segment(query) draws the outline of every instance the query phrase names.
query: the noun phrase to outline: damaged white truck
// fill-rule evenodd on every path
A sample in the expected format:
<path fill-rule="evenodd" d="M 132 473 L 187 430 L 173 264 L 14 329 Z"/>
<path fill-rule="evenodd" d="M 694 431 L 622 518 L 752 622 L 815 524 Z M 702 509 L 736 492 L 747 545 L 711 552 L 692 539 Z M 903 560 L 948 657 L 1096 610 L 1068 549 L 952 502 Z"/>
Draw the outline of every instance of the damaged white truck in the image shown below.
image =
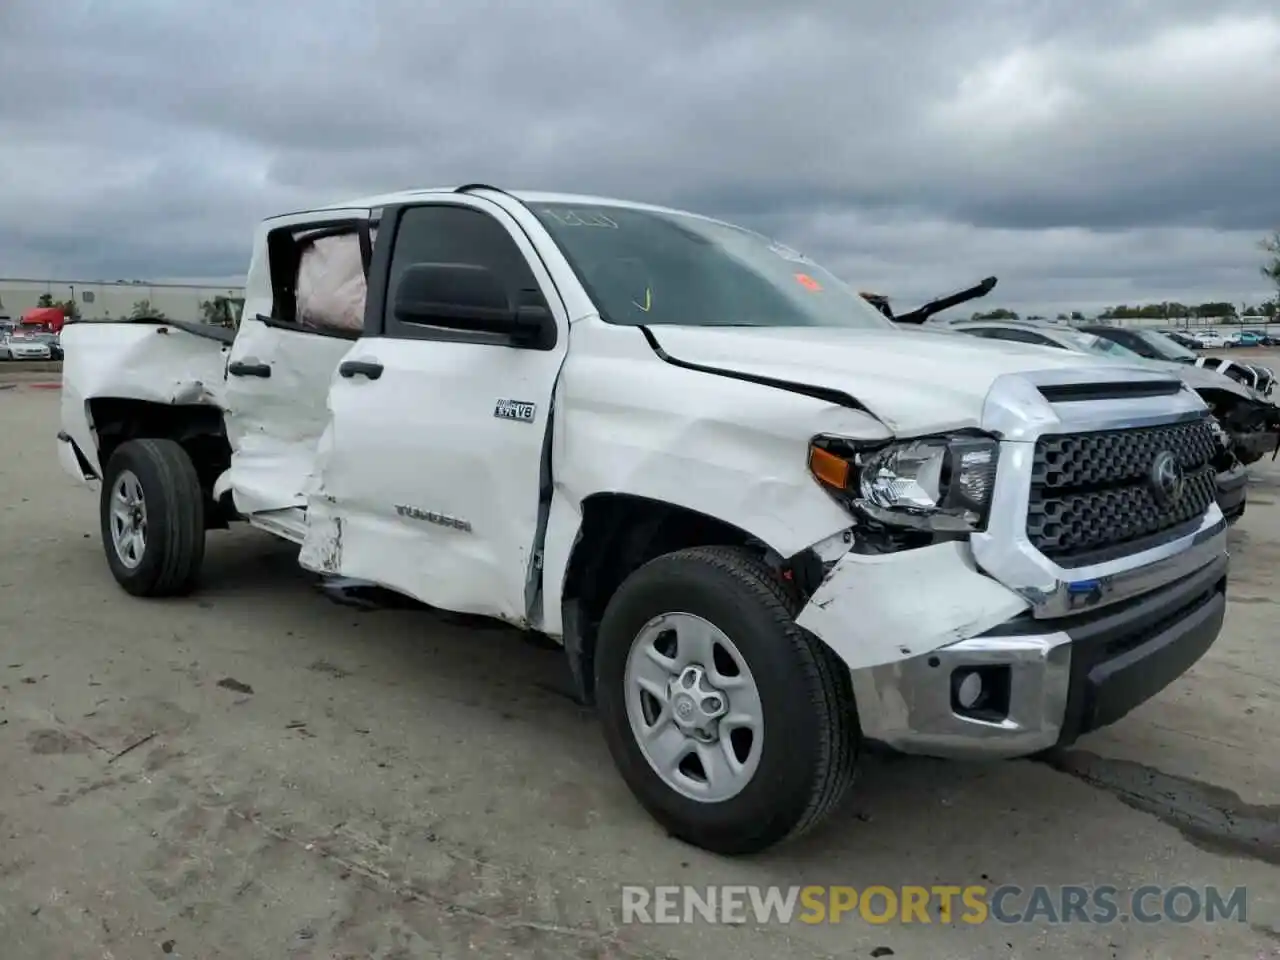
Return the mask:
<path fill-rule="evenodd" d="M 674 836 L 728 855 L 759 850 L 815 825 L 846 794 L 864 744 L 948 758 L 1002 758 L 1036 754 L 1118 719 L 1187 670 L 1215 640 L 1223 621 L 1228 564 L 1224 518 L 1215 502 L 1214 435 L 1203 401 L 1169 373 L 1031 348 L 900 330 L 833 275 L 793 250 L 721 221 L 641 204 L 472 186 L 383 196 L 266 220 L 256 235 L 239 329 L 150 320 L 67 325 L 60 458 L 73 477 L 100 486 L 101 530 L 110 571 L 135 596 L 180 595 L 197 587 L 207 531 L 241 520 L 299 545 L 299 564 L 316 574 L 376 585 L 437 608 L 504 619 L 562 643 L 581 699 L 597 705 L 611 752 L 635 796 Z"/>

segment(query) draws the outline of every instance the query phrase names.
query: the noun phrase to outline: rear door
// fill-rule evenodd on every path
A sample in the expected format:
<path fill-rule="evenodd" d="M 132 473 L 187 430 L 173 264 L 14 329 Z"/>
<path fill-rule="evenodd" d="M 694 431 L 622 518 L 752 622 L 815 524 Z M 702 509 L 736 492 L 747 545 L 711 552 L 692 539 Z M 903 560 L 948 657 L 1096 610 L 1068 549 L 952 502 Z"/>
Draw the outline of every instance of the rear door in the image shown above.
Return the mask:
<path fill-rule="evenodd" d="M 318 237 L 346 235 L 358 239 L 363 231 L 367 266 L 369 210 L 343 209 L 267 220 L 256 239 L 242 316 L 227 362 L 227 432 L 232 445 L 231 484 L 238 511 L 247 515 L 302 509 L 314 477 L 318 442 L 328 422 L 326 403 L 329 385 L 337 365 L 360 334 L 360 330 L 301 321 L 297 301 L 298 271 L 303 255 Z"/>
<path fill-rule="evenodd" d="M 532 242 L 517 221 L 493 202 L 470 195 L 446 195 L 441 201 L 384 209 L 374 255 L 364 337 L 349 351 L 332 383 L 320 489 L 309 505 L 308 530 L 301 557 L 304 566 L 378 583 L 437 607 L 525 623 L 534 608 L 541 536 L 550 500 L 549 446 L 553 395 L 568 343 L 567 310 Z M 540 292 L 556 321 L 555 342 L 542 348 L 516 347 L 490 333 L 448 330 L 397 320 L 390 295 L 406 267 L 421 263 L 457 263 L 485 266 L 501 280 L 513 307 L 532 290 Z"/>

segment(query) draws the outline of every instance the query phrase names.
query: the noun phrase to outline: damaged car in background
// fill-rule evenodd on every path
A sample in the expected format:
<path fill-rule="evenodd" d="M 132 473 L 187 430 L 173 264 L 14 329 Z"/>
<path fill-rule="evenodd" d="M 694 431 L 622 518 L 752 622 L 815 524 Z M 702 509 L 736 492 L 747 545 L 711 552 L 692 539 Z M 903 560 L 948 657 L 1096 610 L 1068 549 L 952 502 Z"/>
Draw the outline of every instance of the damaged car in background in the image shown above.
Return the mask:
<path fill-rule="evenodd" d="M 1177 375 L 1190 389 L 1195 390 L 1213 413 L 1218 446 L 1213 462 L 1217 472 L 1217 496 L 1220 507 L 1229 522 L 1235 522 L 1245 511 L 1247 479 L 1245 467 L 1268 453 L 1274 455 L 1280 440 L 1280 409 L 1238 382 L 1211 370 L 1144 358 L 1113 341 L 1071 326 L 1027 321 L 955 320 L 945 326 L 950 331 L 988 339 L 1029 344 L 1107 357 L 1126 363 L 1160 366 Z"/>
<path fill-rule="evenodd" d="M 1121 327 L 1099 324 L 1080 325 L 1082 331 L 1111 340 L 1148 359 L 1200 367 L 1220 373 L 1256 391 L 1263 397 L 1271 397 L 1275 384 L 1275 374 L 1268 366 L 1233 358 L 1200 355 L 1164 332 L 1144 327 Z"/>
<path fill-rule="evenodd" d="M 1032 755 L 1114 722 L 1181 676 L 1214 643 L 1223 623 L 1228 566 L 1225 518 L 1215 499 L 1216 431 L 1205 403 L 1170 372 L 1090 355 L 902 331 L 831 273 L 790 247 L 718 220 L 641 203 L 470 186 L 377 196 L 265 220 L 255 237 L 237 328 L 144 319 L 67 325 L 59 458 L 72 477 L 97 488 L 106 566 L 124 590 L 141 597 L 185 594 L 198 587 L 207 532 L 240 520 L 297 545 L 299 564 L 322 581 L 508 622 L 562 646 L 577 700 L 596 706 L 613 760 L 635 797 L 670 834 L 724 855 L 758 851 L 820 823 L 849 791 L 865 744 L 936 757 L 991 759 Z"/>
<path fill-rule="evenodd" d="M 1183 372 L 1184 379 L 1195 389 L 1201 391 L 1215 416 L 1232 438 L 1234 452 L 1246 466 L 1269 454 L 1273 459 L 1280 448 L 1280 409 L 1272 398 L 1275 378 L 1270 368 L 1260 364 L 1224 358 L 1199 356 L 1158 331 L 1138 328 L 1120 328 L 1097 325 L 1081 325 L 1079 330 L 1114 342 L 1149 360 Z M 1228 391 L 1220 381 L 1211 377 L 1221 377 L 1239 385 L 1241 390 Z M 1206 379 L 1190 372 L 1192 370 L 1208 371 L 1212 376 Z"/>
<path fill-rule="evenodd" d="M 1198 356 L 1159 331 L 1137 327 L 1127 328 L 1096 324 L 994 319 L 958 319 L 946 322 L 946 328 L 988 338 L 1058 348 L 1158 366 L 1174 372 L 1204 399 L 1229 441 L 1229 450 L 1219 454 L 1219 466 L 1225 468 L 1230 458 L 1246 466 L 1280 450 L 1280 409 L 1271 398 L 1274 377 L 1266 366 L 1219 358 Z M 894 322 L 928 330 L 936 315 L 959 304 L 987 296 L 998 282 L 990 276 L 974 286 L 927 303 L 907 313 L 896 314 L 885 295 L 865 292 L 861 296 Z M 1224 487 L 1220 492 L 1232 510 L 1227 514 L 1237 519 L 1244 506 L 1244 481 L 1227 470 L 1222 476 Z"/>

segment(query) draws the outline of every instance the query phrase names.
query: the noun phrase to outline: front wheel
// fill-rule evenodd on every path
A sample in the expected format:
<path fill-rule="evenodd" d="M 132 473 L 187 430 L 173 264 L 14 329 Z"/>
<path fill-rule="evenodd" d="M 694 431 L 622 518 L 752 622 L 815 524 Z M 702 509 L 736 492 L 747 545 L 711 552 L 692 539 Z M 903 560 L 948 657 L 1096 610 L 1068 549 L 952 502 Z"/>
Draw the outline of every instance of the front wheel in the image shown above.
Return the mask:
<path fill-rule="evenodd" d="M 196 586 L 202 564 L 205 544 L 204 495 L 195 467 L 185 450 L 176 442 L 165 439 L 140 439 L 122 443 L 112 454 L 105 469 L 100 502 L 100 517 L 103 542 L 109 566 L 118 583 L 128 592 L 136 596 L 173 596 L 188 593 Z"/>
<path fill-rule="evenodd" d="M 607 742 L 622 775 L 641 803 L 672 835 L 713 852 L 732 855 L 753 853 L 808 830 L 834 809 L 852 784 L 859 744 L 858 723 L 847 670 L 826 647 L 795 624 L 793 605 L 779 578 L 755 555 L 733 547 L 691 548 L 657 558 L 633 573 L 610 599 L 598 637 L 596 690 Z"/>

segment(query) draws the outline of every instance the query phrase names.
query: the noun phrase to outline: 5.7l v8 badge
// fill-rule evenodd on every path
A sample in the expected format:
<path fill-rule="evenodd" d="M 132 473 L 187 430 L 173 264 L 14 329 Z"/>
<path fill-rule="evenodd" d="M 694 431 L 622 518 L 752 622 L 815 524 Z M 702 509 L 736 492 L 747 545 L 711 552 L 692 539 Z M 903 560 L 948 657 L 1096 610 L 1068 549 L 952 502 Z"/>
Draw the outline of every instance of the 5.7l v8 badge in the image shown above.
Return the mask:
<path fill-rule="evenodd" d="M 494 418 L 514 420 L 531 423 L 535 421 L 536 407 L 535 403 L 504 399 L 500 399 L 495 403 Z"/>

